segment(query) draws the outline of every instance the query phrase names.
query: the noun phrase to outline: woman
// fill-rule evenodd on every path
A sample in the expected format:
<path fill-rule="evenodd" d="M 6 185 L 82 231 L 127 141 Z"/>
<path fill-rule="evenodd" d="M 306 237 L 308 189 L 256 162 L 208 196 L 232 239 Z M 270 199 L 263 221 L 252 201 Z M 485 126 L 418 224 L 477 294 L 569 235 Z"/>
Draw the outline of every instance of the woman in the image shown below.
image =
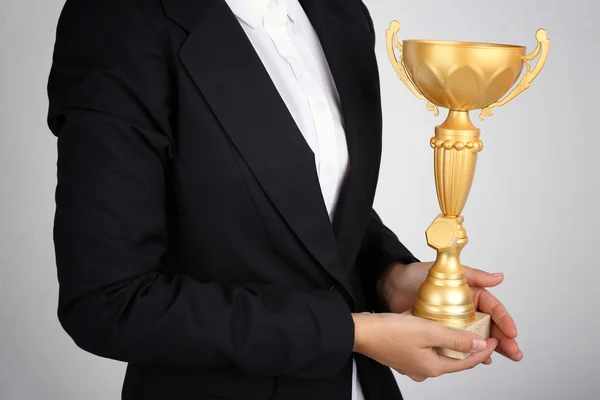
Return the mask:
<path fill-rule="evenodd" d="M 520 359 L 514 324 L 500 303 L 482 288 L 499 284 L 503 277 L 468 269 L 479 308 L 492 314 L 498 326 L 489 340 L 400 314 L 410 307 L 431 263 L 420 263 L 384 225 L 372 207 L 381 154 L 381 112 L 372 20 L 360 0 L 250 1 L 234 0 L 68 0 L 59 22 L 49 87 L 49 126 L 58 139 L 58 183 L 56 195 L 55 245 L 60 285 L 59 318 L 65 330 L 81 348 L 96 355 L 129 363 L 123 389 L 123 399 L 401 399 L 391 368 L 418 381 L 488 363 L 495 348 L 514 360 Z M 463 361 L 440 358 L 434 349 L 440 346 L 475 354 Z"/>

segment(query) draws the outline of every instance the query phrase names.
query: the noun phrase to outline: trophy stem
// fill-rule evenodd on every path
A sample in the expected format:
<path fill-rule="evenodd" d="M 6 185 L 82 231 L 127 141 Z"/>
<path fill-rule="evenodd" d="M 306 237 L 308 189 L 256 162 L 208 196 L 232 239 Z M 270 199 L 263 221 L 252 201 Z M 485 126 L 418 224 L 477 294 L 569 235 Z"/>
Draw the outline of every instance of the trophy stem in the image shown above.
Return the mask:
<path fill-rule="evenodd" d="M 460 327 L 472 323 L 477 319 L 470 288 L 467 284 L 460 258 L 461 251 L 468 242 L 466 231 L 463 226 L 464 219 L 461 213 L 466 203 L 473 181 L 478 153 L 482 150 L 484 144 L 479 140 L 480 130 L 471 123 L 468 111 L 451 111 L 443 124 L 435 128 L 435 134 L 430 143 L 434 151 L 434 167 L 437 197 L 442 214 L 435 219 L 426 232 L 428 245 L 437 251 L 437 257 L 418 293 L 416 302 L 412 311 L 413 315 L 432 320 L 448 326 Z"/>
<path fill-rule="evenodd" d="M 462 225 L 463 217 L 446 216 L 440 215 L 435 220 L 427 231 L 428 244 L 437 250 L 437 257 L 428 274 L 426 279 L 419 289 L 416 302 L 412 310 L 413 315 L 435 321 L 448 326 L 459 327 L 474 322 L 476 317 L 471 290 L 466 281 L 463 267 L 460 261 L 460 253 L 469 240 Z"/>

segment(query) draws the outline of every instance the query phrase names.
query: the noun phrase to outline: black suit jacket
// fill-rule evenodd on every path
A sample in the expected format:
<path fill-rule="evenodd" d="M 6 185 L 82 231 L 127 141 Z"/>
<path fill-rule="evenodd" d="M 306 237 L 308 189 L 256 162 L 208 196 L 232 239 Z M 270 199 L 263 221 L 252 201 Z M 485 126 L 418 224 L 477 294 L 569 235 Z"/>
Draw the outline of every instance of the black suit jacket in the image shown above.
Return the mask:
<path fill-rule="evenodd" d="M 81 348 L 96 355 L 129 363 L 122 392 L 124 399 L 308 399 L 349 400 L 354 329 L 351 313 L 378 309 L 375 282 L 392 260 L 408 263 L 417 260 L 383 224 L 372 207 L 379 172 L 382 128 L 378 72 L 374 52 L 375 35 L 368 11 L 360 0 L 301 0 L 302 5 L 318 33 L 340 94 L 350 158 L 350 171 L 333 224 L 329 220 L 320 191 L 312 153 L 234 15 L 223 0 L 68 0 L 60 17 L 49 84 L 49 127 L 58 139 L 58 176 L 54 238 L 60 288 L 58 315 L 63 328 Z M 397 399 L 401 397 L 390 369 L 356 354 L 366 399 Z"/>

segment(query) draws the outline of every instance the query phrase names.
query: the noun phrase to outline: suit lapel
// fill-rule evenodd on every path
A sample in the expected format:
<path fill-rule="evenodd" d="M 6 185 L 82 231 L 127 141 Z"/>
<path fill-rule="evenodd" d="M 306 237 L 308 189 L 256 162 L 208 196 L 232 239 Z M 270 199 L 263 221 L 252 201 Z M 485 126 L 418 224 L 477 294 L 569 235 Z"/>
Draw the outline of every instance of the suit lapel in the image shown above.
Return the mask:
<path fill-rule="evenodd" d="M 364 236 L 374 198 L 379 171 L 381 148 L 381 114 L 379 92 L 379 80 L 373 45 L 368 32 L 368 27 L 363 20 L 351 17 L 347 0 L 300 0 L 320 39 L 340 96 L 350 162 L 350 170 L 341 194 L 334 222 L 334 229 L 343 263 L 348 268 L 352 267 Z M 355 11 L 362 12 L 357 5 Z"/>
<path fill-rule="evenodd" d="M 264 67 L 234 15 L 223 0 L 196 1 L 192 0 L 164 0 L 164 5 L 168 15 L 190 33 L 180 50 L 181 61 L 189 74 L 204 96 L 232 142 L 273 204 L 298 238 L 321 265 L 351 294 L 340 260 L 337 244 L 321 193 L 316 171 L 314 155 L 285 105 Z"/>

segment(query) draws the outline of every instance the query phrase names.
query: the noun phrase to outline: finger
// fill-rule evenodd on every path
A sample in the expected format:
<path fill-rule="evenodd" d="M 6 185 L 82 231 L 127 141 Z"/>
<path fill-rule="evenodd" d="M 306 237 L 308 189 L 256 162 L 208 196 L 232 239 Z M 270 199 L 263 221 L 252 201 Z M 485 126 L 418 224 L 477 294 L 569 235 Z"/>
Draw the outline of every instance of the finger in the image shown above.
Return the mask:
<path fill-rule="evenodd" d="M 519 361 L 523 359 L 523 355 L 519 348 L 517 341 L 515 339 L 505 336 L 498 326 L 492 323 L 491 336 L 496 338 L 499 342 L 496 352 L 514 361 Z"/>
<path fill-rule="evenodd" d="M 522 360 L 524 356 L 522 352 L 519 351 L 516 355 L 512 356 L 511 356 L 508 354 L 502 349 L 498 347 L 497 347 L 495 351 L 499 354 L 513 361 L 518 362 Z"/>
<path fill-rule="evenodd" d="M 463 353 L 478 352 L 482 351 L 486 349 L 486 341 L 479 336 L 468 331 L 452 329 L 436 323 L 432 323 L 427 333 L 429 340 L 427 344 L 428 347 L 440 347 Z"/>
<path fill-rule="evenodd" d="M 489 358 L 482 363 L 485 365 L 490 365 L 492 363 L 492 359 L 491 357 L 487 357 Z"/>
<path fill-rule="evenodd" d="M 472 353 L 463 360 L 453 359 L 445 356 L 439 355 L 438 365 L 441 370 L 441 373 L 450 373 L 457 372 L 473 368 L 478 365 L 484 363 L 489 358 L 496 348 L 498 344 L 498 340 L 494 338 L 486 339 L 487 345 L 485 351 Z"/>
<path fill-rule="evenodd" d="M 499 285 L 504 279 L 503 273 L 494 273 L 492 274 L 485 271 L 465 266 L 463 266 L 465 273 L 465 278 L 469 286 L 482 287 L 493 287 Z"/>
<path fill-rule="evenodd" d="M 477 309 L 484 313 L 490 314 L 494 323 L 499 326 L 505 336 L 511 338 L 515 338 L 517 335 L 517 329 L 513 319 L 509 314 L 504 305 L 493 295 L 487 290 L 480 288 L 472 288 L 473 302 Z"/>

